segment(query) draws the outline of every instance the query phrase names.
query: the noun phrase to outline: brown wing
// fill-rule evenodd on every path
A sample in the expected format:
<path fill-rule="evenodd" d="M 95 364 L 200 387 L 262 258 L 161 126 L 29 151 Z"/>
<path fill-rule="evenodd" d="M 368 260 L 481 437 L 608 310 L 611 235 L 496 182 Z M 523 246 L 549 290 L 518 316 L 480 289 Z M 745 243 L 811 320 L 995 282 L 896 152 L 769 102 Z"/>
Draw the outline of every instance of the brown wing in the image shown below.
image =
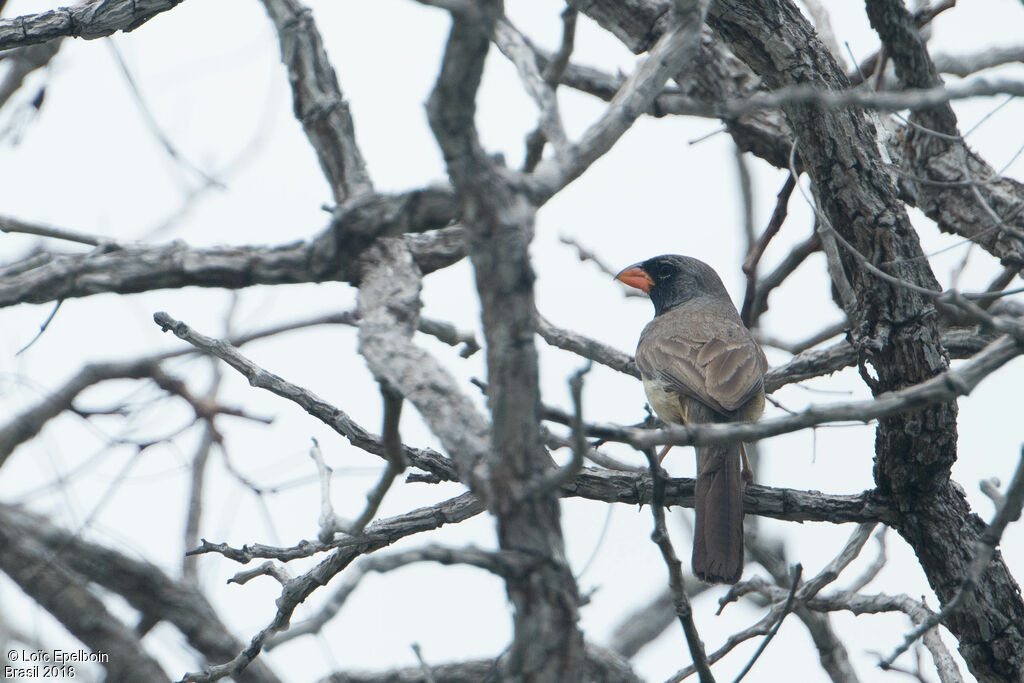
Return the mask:
<path fill-rule="evenodd" d="M 764 374 L 767 364 L 763 353 L 730 304 L 728 311 L 705 306 L 693 308 L 683 305 L 656 317 L 644 330 L 637 348 L 636 361 L 642 376 L 658 380 L 671 390 L 696 399 L 725 416 L 730 416 L 762 391 Z"/>

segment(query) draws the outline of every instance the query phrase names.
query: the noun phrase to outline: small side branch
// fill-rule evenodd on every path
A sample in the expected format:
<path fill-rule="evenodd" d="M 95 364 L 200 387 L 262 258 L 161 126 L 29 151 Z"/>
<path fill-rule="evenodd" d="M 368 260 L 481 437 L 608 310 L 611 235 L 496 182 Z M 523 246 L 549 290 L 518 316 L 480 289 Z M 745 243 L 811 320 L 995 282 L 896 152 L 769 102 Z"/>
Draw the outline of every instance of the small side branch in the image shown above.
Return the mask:
<path fill-rule="evenodd" d="M 154 314 L 154 321 L 165 331 L 170 331 L 202 352 L 218 357 L 246 377 L 252 386 L 272 392 L 297 404 L 350 441 L 355 446 L 376 455 L 383 456 L 385 451 L 382 441 L 356 423 L 345 413 L 304 388 L 295 385 L 255 364 L 227 342 L 202 335 L 183 322 L 176 320 L 163 311 Z M 414 465 L 428 471 L 438 470 L 438 474 L 449 480 L 452 475 L 452 468 L 448 459 L 432 451 L 403 447 L 407 458 Z"/>
<path fill-rule="evenodd" d="M 361 153 L 356 143 L 353 120 L 347 103 L 344 99 L 337 77 L 324 48 L 322 39 L 309 9 L 296 0 L 262 0 L 278 32 L 282 61 L 288 69 L 293 99 L 293 109 L 318 157 L 322 169 L 332 190 L 335 202 L 339 204 L 372 192 L 373 187 Z"/>
<path fill-rule="evenodd" d="M 747 278 L 747 286 L 740 316 L 747 327 L 752 327 L 761 312 L 754 309 L 754 304 L 757 291 L 757 266 L 764 252 L 772 238 L 778 233 L 788 213 L 788 202 L 796 183 L 796 177 L 791 173 L 777 195 L 777 203 L 768 225 L 763 233 L 751 249 L 742 267 L 743 271 Z"/>
<path fill-rule="evenodd" d="M 653 498 L 650 506 L 654 520 L 654 529 L 650 537 L 659 549 L 669 572 L 669 587 L 676 614 L 682 626 L 693 662 L 701 683 L 715 683 L 703 644 L 693 619 L 692 607 L 687 596 L 680 562 L 669 537 L 664 513 L 665 475 L 653 449 L 645 450 L 653 482 Z"/>
<path fill-rule="evenodd" d="M 907 636 L 902 644 L 888 657 L 878 663 L 883 670 L 889 669 L 897 657 L 907 650 L 917 639 L 942 622 L 958 609 L 961 603 L 972 594 L 981 581 L 982 576 L 990 564 L 996 548 L 1007 525 L 1011 522 L 1019 520 L 1024 502 L 1024 448 L 1022 448 L 1020 461 L 1005 496 L 992 521 L 978 539 L 975 545 L 975 556 L 968 568 L 959 588 L 953 599 L 948 602 L 938 614 L 932 614 Z"/>

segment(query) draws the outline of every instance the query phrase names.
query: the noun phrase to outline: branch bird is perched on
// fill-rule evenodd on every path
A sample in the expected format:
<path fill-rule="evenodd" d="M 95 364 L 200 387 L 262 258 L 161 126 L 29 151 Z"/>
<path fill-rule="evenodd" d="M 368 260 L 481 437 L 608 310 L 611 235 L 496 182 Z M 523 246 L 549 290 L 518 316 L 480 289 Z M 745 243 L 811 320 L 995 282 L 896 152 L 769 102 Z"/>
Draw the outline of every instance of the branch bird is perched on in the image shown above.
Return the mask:
<path fill-rule="evenodd" d="M 636 353 L 636 361 L 650 405 L 664 422 L 677 424 L 757 420 L 763 411 L 765 400 L 763 384 L 768 361 L 739 316 L 717 273 L 701 260 L 679 255 L 662 255 L 628 267 L 615 277 L 628 285 L 649 293 L 656 315 L 641 334 Z M 749 465 L 741 475 L 741 460 L 746 460 L 741 443 L 698 447 L 695 495 L 696 518 L 691 568 L 696 576 L 707 583 L 736 583 L 743 570 L 743 502 L 744 477 L 750 478 Z M 663 458 L 671 446 L 666 446 L 659 458 Z"/>

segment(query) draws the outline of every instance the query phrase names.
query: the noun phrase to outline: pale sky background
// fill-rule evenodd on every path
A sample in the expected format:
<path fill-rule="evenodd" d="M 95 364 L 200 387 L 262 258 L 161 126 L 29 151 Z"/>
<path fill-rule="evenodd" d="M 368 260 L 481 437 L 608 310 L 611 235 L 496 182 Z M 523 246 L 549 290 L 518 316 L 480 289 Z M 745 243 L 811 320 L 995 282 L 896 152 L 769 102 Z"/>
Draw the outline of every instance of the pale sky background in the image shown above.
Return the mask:
<path fill-rule="evenodd" d="M 168 156 L 145 123 L 107 40 L 66 42 L 49 69 L 30 83 L 48 85 L 39 116 L 27 117 L 32 85 L 0 114 L 0 214 L 125 240 L 203 245 L 281 244 L 314 236 L 327 225 L 330 194 L 311 148 L 291 112 L 291 98 L 273 27 L 257 0 L 191 0 L 114 40 L 155 119 L 184 157 L 227 187 L 200 189 L 202 178 Z M 630 352 L 652 312 L 648 301 L 623 297 L 621 288 L 558 239 L 573 236 L 615 269 L 659 253 L 680 252 L 704 259 L 717 269 L 737 302 L 743 297 L 741 211 L 732 140 L 717 131 L 714 119 L 641 119 L 613 150 L 539 211 L 533 251 L 539 311 L 551 321 Z M 149 438 L 173 432 L 192 418 L 179 399 L 143 405 L 161 393 L 148 383 L 109 383 L 86 394 L 79 404 L 95 408 L 127 400 L 143 408 L 130 420 L 61 418 L 13 456 L 0 471 L 3 501 L 24 503 L 90 538 L 179 572 L 190 461 L 200 429 L 137 455 L 134 447 L 106 447 L 108 436 Z M 406 0 L 310 0 L 311 7 L 353 113 L 358 140 L 378 191 L 404 191 L 444 179 L 444 169 L 423 108 L 436 76 L 449 24 L 447 13 Z M 303 637 L 262 656 L 288 681 L 310 681 L 337 668 L 374 670 L 416 663 L 410 644 L 418 642 L 428 663 L 496 655 L 510 639 L 510 615 L 500 580 L 471 568 L 415 565 L 365 580 L 321 637 Z M 225 366 L 222 401 L 274 419 L 273 426 L 220 417 L 234 467 L 262 486 L 279 489 L 258 500 L 227 473 L 219 454 L 210 461 L 202 535 L 212 541 L 290 545 L 316 536 L 319 502 L 309 437 L 316 437 L 334 471 L 334 504 L 339 514 L 355 517 L 382 466 L 294 406 L 259 390 Z M 104 295 L 66 301 L 43 337 L 23 355 L 13 356 L 36 332 L 52 304 L 0 310 L 0 407 L 8 416 L 32 404 L 86 363 L 183 347 L 151 321 L 161 309 L 208 335 L 222 336 L 232 294 L 197 288 L 129 296 Z M 666 570 L 652 542 L 650 511 L 614 505 L 604 534 L 607 505 L 569 499 L 562 507 L 569 559 L 577 572 L 597 553 L 578 583 L 591 600 L 580 612 L 587 638 L 604 645 L 624 614 L 657 594 L 666 583 Z M 246 346 L 242 351 L 260 365 L 324 397 L 373 432 L 381 428 L 378 390 L 357 350 L 354 328 L 304 330 Z M 1008 483 L 1021 451 L 1020 402 L 1012 392 L 1024 382 L 1024 363 L 1017 359 L 960 402 L 960 458 L 952 473 L 985 521 L 994 513 L 977 482 L 993 475 Z M 874 426 L 810 430 L 766 441 L 757 480 L 762 484 L 851 494 L 870 488 Z M 492 49 L 478 100 L 478 127 L 486 148 L 518 166 L 537 114 L 509 62 Z M 1021 42 L 1024 6 L 1013 0 L 964 3 L 936 19 L 931 51 L 959 54 Z M 233 322 L 235 333 L 354 306 L 355 290 L 344 283 L 243 289 Z M 815 255 L 773 296 L 762 327 L 774 337 L 799 340 L 840 318 L 829 297 L 823 257 Z M 200 563 L 205 588 L 238 637 L 245 642 L 271 619 L 280 586 L 266 576 L 240 587 L 223 583 L 241 567 L 213 554 Z M 863 681 L 891 680 L 874 666 L 873 652 L 890 653 L 910 627 L 905 616 L 832 616 Z M 423 314 L 478 331 L 478 305 L 467 261 L 425 279 Z M 631 423 L 643 418 L 643 389 L 633 379 L 596 366 L 587 381 L 584 402 L 587 420 Z M 810 578 L 841 549 L 854 527 L 762 521 L 765 534 L 785 536 L 790 554 Z M 803 625 L 792 616 L 757 664 L 750 681 L 800 667 L 802 681 L 826 681 Z M 1024 145 L 1024 106 L 1014 100 L 972 132 L 968 141 L 998 170 Z M 889 564 L 866 592 L 905 593 L 937 605 L 907 544 L 888 534 Z M 0 579 L 2 618 L 54 646 L 78 647 L 6 577 Z M 696 622 L 710 651 L 764 613 L 746 602 L 715 616 L 720 586 L 695 600 Z M 581 15 L 573 61 L 628 73 L 638 60 L 615 39 Z M 542 46 L 557 47 L 562 2 L 508 0 L 511 21 Z M 676 624 L 633 661 L 638 675 L 662 680 L 690 661 L 680 629 Z M 860 2 L 826 2 L 838 37 L 860 60 L 878 47 Z M 869 396 L 855 371 L 804 383 L 834 394 L 789 387 L 775 394 L 787 407 Z M 569 408 L 566 379 L 583 361 L 540 342 L 544 402 Z M 174 679 L 199 666 L 175 629 L 160 624 L 144 641 Z M 393 516 L 459 494 L 459 485 L 395 484 L 380 513 Z M 430 542 L 495 546 L 492 520 L 482 517 L 394 545 L 396 551 Z M 793 193 L 788 220 L 762 261 L 767 270 L 811 232 L 811 214 L 800 193 Z M 751 158 L 758 229 L 766 225 L 785 174 Z M 421 334 L 416 340 L 439 355 L 481 407 L 470 377 L 485 377 L 482 353 L 463 361 L 455 350 Z M 570 136 L 577 138 L 606 105 L 563 87 L 558 97 Z M 976 249 L 959 286 L 983 288 L 997 271 L 995 260 Z M 201 394 L 209 381 L 210 361 L 192 358 L 167 365 Z M 1024 578 L 1024 544 L 1019 523 L 1004 535 L 1002 552 L 1018 579 Z M 402 417 L 402 440 L 414 446 L 438 446 L 410 406 Z M 1004 100 L 998 98 L 955 103 L 965 132 Z M 957 243 L 916 211 L 913 216 L 927 253 Z M 738 647 L 714 671 L 728 681 L 743 667 L 759 640 Z M 0 234 L 0 260 L 9 262 L 38 241 L 27 236 Z M 963 245 L 933 258 L 934 271 L 944 286 L 967 249 Z M 673 475 L 693 476 L 692 450 L 679 448 L 666 463 Z M 670 519 L 678 552 L 688 559 L 690 543 L 683 513 Z M 5 17 L 53 8 L 51 1 L 10 0 Z M 338 579 L 296 611 L 296 622 L 322 603 Z M 83 247 L 49 240 L 44 246 L 78 253 Z M 1004 172 L 1021 179 L 1024 162 L 1018 158 Z M 848 578 L 875 556 L 873 541 Z M 1024 77 L 1019 65 L 999 69 L 1001 75 Z M 786 361 L 787 353 L 768 350 L 773 365 Z M 310 564 L 296 561 L 288 567 L 295 575 Z M 628 450 L 608 450 L 637 462 Z M 764 572 L 751 564 L 744 578 Z"/>

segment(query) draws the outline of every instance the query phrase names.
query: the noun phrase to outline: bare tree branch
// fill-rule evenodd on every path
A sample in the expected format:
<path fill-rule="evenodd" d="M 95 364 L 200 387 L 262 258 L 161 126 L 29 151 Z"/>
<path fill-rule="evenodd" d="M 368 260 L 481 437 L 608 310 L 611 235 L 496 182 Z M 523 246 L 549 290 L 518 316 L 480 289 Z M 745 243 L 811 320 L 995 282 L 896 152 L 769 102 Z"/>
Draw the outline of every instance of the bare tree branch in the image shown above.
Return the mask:
<path fill-rule="evenodd" d="M 777 195 L 777 202 L 769 223 L 761 237 L 751 247 L 742 267 L 748 281 L 741 310 L 741 318 L 747 327 L 754 327 L 761 311 L 754 308 L 758 287 L 757 276 L 757 266 L 764 252 L 772 238 L 779 232 L 788 212 L 788 202 L 791 194 L 796 184 L 796 177 L 791 173 Z M 767 293 L 761 298 L 766 301 Z"/>
<path fill-rule="evenodd" d="M 538 313 L 536 317 L 536 325 L 538 334 L 550 345 L 575 353 L 583 357 L 639 379 L 639 372 L 632 357 L 608 346 L 598 341 L 554 325 Z"/>
<path fill-rule="evenodd" d="M 144 651 L 137 636 L 111 612 L 104 605 L 100 598 L 92 594 L 86 581 L 67 567 L 52 550 L 41 543 L 32 529 L 25 535 L 18 534 L 16 527 L 5 524 L 0 530 L 0 566 L 6 574 L 40 605 L 54 616 L 74 636 L 92 650 L 106 653 L 108 661 L 104 662 L 108 676 L 116 680 L 144 680 L 157 682 L 170 680 L 155 660 Z M 27 667 L 24 675 L 32 675 L 32 669 Z M 21 672 L 13 674 L 21 678 Z"/>
<path fill-rule="evenodd" d="M 803 602 L 811 599 L 827 584 L 833 582 L 858 554 L 870 535 L 875 523 L 860 524 L 839 554 L 817 575 L 800 587 L 795 596 L 791 596 L 789 591 L 782 592 L 781 598 L 774 596 L 775 601 L 768 613 L 754 625 L 729 637 L 724 645 L 707 657 L 711 663 L 717 662 L 741 643 L 759 635 L 768 635 L 781 616 L 791 605 L 793 600 Z M 727 604 L 743 594 L 760 588 L 766 585 L 760 578 L 735 584 L 720 602 L 720 611 Z M 681 670 L 668 680 L 677 683 L 696 672 L 695 667 L 691 666 Z"/>
<path fill-rule="evenodd" d="M 20 220 L 9 216 L 0 216 L 0 232 L 29 234 L 76 242 L 93 246 L 99 246 L 104 243 L 109 245 L 113 244 L 113 240 L 105 240 L 100 237 L 46 225 L 29 223 Z"/>
<path fill-rule="evenodd" d="M 445 565 L 459 564 L 478 567 L 500 576 L 505 576 L 529 571 L 534 562 L 530 558 L 506 551 L 491 552 L 472 547 L 452 548 L 430 544 L 420 548 L 401 552 L 368 556 L 344 572 L 342 583 L 325 602 L 322 608 L 311 617 L 296 624 L 286 631 L 275 635 L 267 640 L 266 646 L 268 650 L 301 636 L 320 632 L 323 627 L 340 612 L 347 600 L 358 587 L 365 576 L 371 573 L 384 573 L 420 562 L 435 562 Z"/>
<path fill-rule="evenodd" d="M 704 15 L 708 5 L 707 0 L 695 0 L 682 4 L 686 7 L 675 14 L 677 23 L 664 34 L 650 51 L 648 58 L 640 64 L 611 101 L 605 113 L 583 135 L 567 165 L 543 161 L 536 169 L 535 176 L 542 180 L 534 192 L 540 198 L 549 197 L 562 187 L 581 175 L 592 163 L 610 149 L 648 107 L 661 90 L 667 80 L 679 74 L 685 64 L 692 60 L 699 47 Z"/>
<path fill-rule="evenodd" d="M 503 11 L 502 1 L 477 2 L 478 17 L 454 16 L 441 69 L 427 105 L 428 120 L 444 156 L 449 177 L 463 201 L 469 249 L 480 301 L 487 353 L 488 397 L 493 420 L 486 432 L 490 447 L 479 462 L 479 473 L 472 486 L 496 516 L 500 548 L 534 555 L 544 560 L 529 579 L 506 578 L 507 591 L 514 608 L 514 639 L 500 677 L 513 681 L 583 681 L 584 643 L 578 624 L 579 591 L 565 556 L 557 493 L 549 490 L 521 497 L 534 478 L 550 466 L 550 457 L 544 448 L 538 417 L 540 409 L 538 365 L 533 335 L 535 307 L 529 245 L 534 231 L 534 209 L 518 184 L 485 153 L 475 131 L 475 101 L 490 37 Z"/>
<path fill-rule="evenodd" d="M 175 626 L 195 649 L 208 659 L 217 660 L 233 656 L 241 647 L 201 592 L 192 584 L 171 579 L 155 565 L 129 557 L 117 551 L 85 541 L 77 535 L 56 527 L 40 516 L 14 506 L 0 505 L 1 526 L 25 540 L 35 537 L 46 546 L 48 559 L 43 560 L 43 566 L 53 563 L 57 572 L 70 571 L 122 597 L 142 614 L 140 624 L 153 625 L 163 620 Z M 273 683 L 278 680 L 267 667 L 257 664 L 242 674 L 239 680 L 249 683 Z M 84 608 L 79 616 L 86 617 Z"/>
<path fill-rule="evenodd" d="M 555 150 L 556 158 L 563 166 L 569 164 L 570 144 L 562 123 L 554 90 L 541 73 L 536 62 L 535 56 L 522 35 L 505 17 L 495 22 L 494 29 L 495 44 L 514 64 L 527 91 L 534 100 L 540 110 L 540 120 L 538 128 Z"/>
<path fill-rule="evenodd" d="M 318 157 L 337 204 L 373 192 L 373 187 L 355 139 L 354 126 L 348 105 L 344 98 L 333 67 L 327 57 L 321 37 L 309 9 L 296 0 L 262 0 L 275 26 L 280 40 L 282 60 L 288 69 L 292 90 L 294 111 Z"/>
<path fill-rule="evenodd" d="M 887 263 L 890 274 L 923 289 L 939 289 L 912 226 L 895 193 L 879 150 L 877 131 L 860 111 L 827 109 L 790 102 L 782 107 L 800 141 L 800 156 L 813 183 L 820 208 L 834 230 L 874 263 Z M 962 493 L 949 484 L 949 469 L 956 457 L 956 405 L 948 400 L 924 408 L 879 419 L 874 476 L 880 489 L 899 498 L 915 509 L 914 519 L 900 519 L 892 526 L 911 543 L 932 586 L 943 601 L 949 600 L 977 531 Z M 851 330 L 861 356 L 862 376 L 880 399 L 943 373 L 947 363 L 928 301 L 915 291 L 881 281 L 861 268 L 849 253 L 843 253 L 843 265 L 857 296 L 857 309 Z M 717 33 L 774 89 L 793 85 L 831 91 L 848 88 L 848 80 L 826 53 L 798 9 L 786 0 L 753 3 L 717 2 L 708 16 Z M 986 590 L 975 593 L 979 603 L 950 625 L 961 641 L 961 652 L 977 676 L 1019 677 L 1024 660 L 1008 653 L 1024 651 L 1024 637 L 1011 624 L 1024 623 L 1024 608 L 1019 591 L 1001 562 L 986 571 Z M 767 12 L 787 27 L 784 38 L 769 28 L 763 18 Z M 888 3 L 885 14 L 906 13 L 901 3 Z M 817 56 L 812 64 L 797 57 L 809 48 Z M 841 138 L 848 142 L 840 148 L 831 148 L 827 141 Z M 765 44 L 801 47 L 765 50 Z M 899 49 L 915 49 L 908 42 Z M 858 205 L 858 213 L 846 210 Z"/>
<path fill-rule="evenodd" d="M 949 618 L 971 594 L 978 586 L 986 569 L 992 561 L 997 546 L 1008 523 L 1019 520 L 1024 502 L 1024 448 L 1022 448 L 1020 460 L 1003 502 L 992 521 L 976 542 L 975 555 L 954 597 L 946 603 L 939 614 L 931 615 L 918 626 L 891 655 L 880 662 L 880 667 L 884 669 L 891 667 L 895 659 L 928 631 Z"/>
<path fill-rule="evenodd" d="M 625 661 L 607 650 L 588 643 L 585 647 L 584 675 L 591 683 L 641 683 L 641 679 L 633 672 Z M 437 680 L 446 683 L 477 683 L 490 680 L 507 664 L 507 653 L 495 659 L 474 660 L 430 666 L 431 675 Z M 321 683 L 419 683 L 430 683 L 421 667 L 409 667 L 376 673 L 346 671 L 334 673 Z M 454 0 L 430 0 L 430 2 L 448 3 Z"/>
<path fill-rule="evenodd" d="M 932 56 L 937 71 L 962 77 L 968 76 L 982 70 L 1014 62 L 1024 62 L 1024 45 L 995 46 L 972 54 L 937 54 Z"/>
<path fill-rule="evenodd" d="M 544 83 L 554 92 L 569 64 L 575 41 L 576 22 L 578 14 L 575 9 L 568 7 L 562 13 L 563 28 L 561 45 L 557 51 L 543 68 L 542 78 Z M 542 126 L 538 126 L 526 137 L 526 153 L 523 165 L 524 172 L 532 172 L 541 160 L 545 143 L 547 139 Z M 540 61 L 535 49 L 526 41 L 533 54 L 533 59 Z"/>
<path fill-rule="evenodd" d="M 193 286 L 235 289 L 261 284 L 336 281 L 358 282 L 356 262 L 360 253 L 378 237 L 436 230 L 459 218 L 459 206 L 449 188 L 428 188 L 395 195 L 366 195 L 337 209 L 330 226 L 313 240 L 271 247 L 247 246 L 195 249 L 181 242 L 152 246 L 136 245 L 104 246 L 85 254 L 50 254 L 31 256 L 29 263 L 0 268 L 0 308 L 20 303 L 40 303 L 107 292 L 128 293 Z M 450 230 L 409 240 L 410 249 L 425 273 L 451 264 L 466 255 L 460 230 Z"/>
<path fill-rule="evenodd" d="M 420 272 L 404 244 L 396 240 L 382 240 L 368 251 L 364 258 L 363 275 L 358 297 L 359 317 L 359 349 L 377 380 L 395 389 L 413 404 L 445 447 L 463 482 L 471 485 L 473 468 L 488 450 L 487 423 L 447 370 L 431 355 L 411 342 L 419 319 Z"/>
<path fill-rule="evenodd" d="M 311 392 L 293 384 L 255 364 L 226 342 L 211 338 L 194 331 L 184 323 L 173 319 L 165 313 L 154 314 L 154 321 L 166 331 L 173 331 L 175 335 L 204 352 L 220 358 L 246 377 L 252 386 L 265 389 L 294 402 L 346 438 L 355 446 L 376 455 L 386 455 L 382 441 L 354 422 L 347 414 L 324 401 Z M 441 472 L 450 472 L 451 464 L 445 464 L 447 459 L 435 452 L 412 449 L 406 449 L 406 455 L 411 463 L 428 471 L 440 466 Z"/>
<path fill-rule="evenodd" d="M 855 421 L 864 422 L 913 410 L 970 393 L 981 380 L 1024 351 L 1021 345 L 1008 335 L 994 342 L 970 361 L 914 386 L 880 395 L 873 400 L 842 402 L 810 407 L 792 415 L 749 423 L 714 424 L 679 426 L 654 431 L 625 428 L 613 435 L 609 435 L 609 440 L 621 440 L 641 449 L 667 444 L 680 445 L 703 445 L 733 441 L 749 442 L 833 421 Z"/>
<path fill-rule="evenodd" d="M 399 422 L 403 400 L 401 395 L 382 385 L 382 393 L 384 404 L 384 412 L 382 432 L 382 441 L 388 463 L 377 484 L 367 495 L 367 506 L 347 531 L 352 535 L 358 535 L 374 517 L 379 509 L 384 497 L 396 479 L 406 467 L 407 463 L 399 431 Z"/>
<path fill-rule="evenodd" d="M 369 525 L 361 536 L 349 538 L 347 543 L 341 544 L 319 563 L 303 574 L 284 582 L 280 596 L 276 602 L 277 612 L 272 621 L 252 638 L 249 645 L 232 659 L 222 664 L 209 667 L 206 671 L 187 674 L 182 681 L 209 682 L 229 676 L 236 677 L 246 669 L 260 653 L 270 637 L 287 629 L 294 610 L 315 591 L 348 566 L 360 555 L 375 551 L 409 535 L 437 528 L 447 523 L 456 523 L 482 512 L 484 508 L 472 494 L 463 495 L 434 506 L 423 508 L 392 518 L 379 520 Z M 227 547 L 204 543 L 203 547 L 193 552 L 218 552 L 236 561 L 247 562 L 252 558 L 250 547 L 243 551 L 233 551 Z"/>
<path fill-rule="evenodd" d="M 88 40 L 104 37 L 119 31 L 130 32 L 153 17 L 178 5 L 182 0 L 89 0 L 82 4 L 15 18 L 0 20 L 0 50 L 39 43 L 63 37 L 78 37 Z"/>
<path fill-rule="evenodd" d="M 156 366 L 152 358 L 122 363 L 103 363 L 86 365 L 68 382 L 41 402 L 38 406 L 31 408 L 17 416 L 8 424 L 0 429 L 0 465 L 2 465 L 17 446 L 35 437 L 47 422 L 70 409 L 73 401 L 85 389 L 99 382 L 112 379 L 127 378 L 137 379 L 151 375 Z"/>

